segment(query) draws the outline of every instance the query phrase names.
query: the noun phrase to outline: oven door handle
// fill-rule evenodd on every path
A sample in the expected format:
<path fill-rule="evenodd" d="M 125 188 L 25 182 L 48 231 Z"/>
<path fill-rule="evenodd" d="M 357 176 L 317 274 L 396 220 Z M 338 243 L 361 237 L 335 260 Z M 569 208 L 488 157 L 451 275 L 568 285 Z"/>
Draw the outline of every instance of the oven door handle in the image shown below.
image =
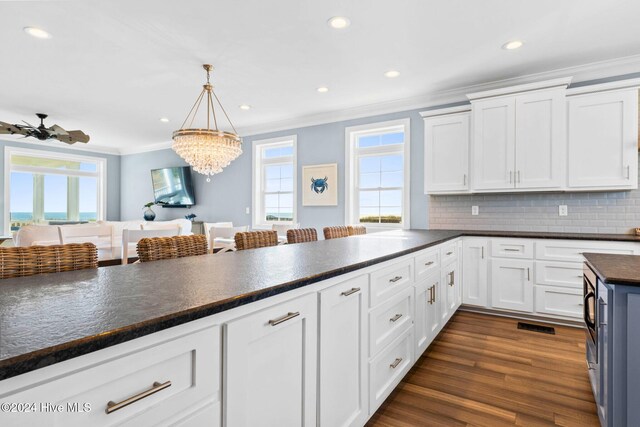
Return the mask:
<path fill-rule="evenodd" d="M 584 317 L 585 324 L 586 324 L 588 328 L 595 329 L 596 325 L 595 326 L 595 322 L 592 322 L 589 317 L 589 306 L 588 301 L 591 297 L 592 298 L 594 299 L 594 307 L 595 309 L 595 294 L 592 292 L 588 292 L 584 297 L 584 304 L 583 308 L 584 312 L 583 318 Z"/>

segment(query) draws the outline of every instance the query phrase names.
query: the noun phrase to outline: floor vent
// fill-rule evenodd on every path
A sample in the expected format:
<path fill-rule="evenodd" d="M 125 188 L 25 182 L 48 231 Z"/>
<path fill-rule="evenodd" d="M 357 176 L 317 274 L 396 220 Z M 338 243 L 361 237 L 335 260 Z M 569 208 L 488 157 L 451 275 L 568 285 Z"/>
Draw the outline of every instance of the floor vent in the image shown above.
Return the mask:
<path fill-rule="evenodd" d="M 526 330 L 536 332 L 555 335 L 555 329 L 552 327 L 544 326 L 521 322 L 518 322 L 518 329 Z"/>

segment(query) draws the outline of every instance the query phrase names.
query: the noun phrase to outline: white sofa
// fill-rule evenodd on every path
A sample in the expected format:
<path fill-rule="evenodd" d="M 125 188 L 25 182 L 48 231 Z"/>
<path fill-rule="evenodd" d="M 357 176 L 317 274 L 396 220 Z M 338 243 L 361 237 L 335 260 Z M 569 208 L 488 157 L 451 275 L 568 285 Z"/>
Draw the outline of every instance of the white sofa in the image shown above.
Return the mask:
<path fill-rule="evenodd" d="M 14 235 L 13 241 L 15 246 L 50 245 L 59 244 L 58 225 L 30 225 L 21 227 Z M 125 229 L 141 229 L 141 225 L 147 223 L 142 220 L 135 220 L 133 221 L 100 221 L 99 224 L 107 224 L 112 226 L 112 238 L 114 247 L 120 247 L 122 240 L 122 231 Z M 158 223 L 178 223 L 181 227 L 181 235 L 188 235 L 192 234 L 191 229 L 192 225 L 191 221 L 184 219 L 176 219 L 171 221 L 155 222 Z M 75 227 L 78 225 L 63 225 L 60 227 Z"/>

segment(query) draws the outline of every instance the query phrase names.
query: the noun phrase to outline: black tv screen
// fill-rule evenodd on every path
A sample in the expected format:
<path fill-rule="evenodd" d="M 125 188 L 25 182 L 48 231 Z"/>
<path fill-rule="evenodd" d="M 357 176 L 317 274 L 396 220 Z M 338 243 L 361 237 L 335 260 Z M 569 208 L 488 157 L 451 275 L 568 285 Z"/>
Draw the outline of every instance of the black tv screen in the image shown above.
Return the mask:
<path fill-rule="evenodd" d="M 191 173 L 190 167 L 175 167 L 152 170 L 151 173 L 155 202 L 163 206 L 170 207 L 183 207 L 195 205 L 195 194 L 193 188 Z"/>

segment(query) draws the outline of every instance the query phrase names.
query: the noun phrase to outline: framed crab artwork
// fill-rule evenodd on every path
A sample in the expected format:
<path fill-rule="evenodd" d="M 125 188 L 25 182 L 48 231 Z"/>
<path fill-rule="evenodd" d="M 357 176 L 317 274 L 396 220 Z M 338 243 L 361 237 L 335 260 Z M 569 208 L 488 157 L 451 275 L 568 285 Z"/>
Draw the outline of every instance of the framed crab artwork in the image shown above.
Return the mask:
<path fill-rule="evenodd" d="M 338 184 L 337 163 L 331 164 L 311 165 L 302 167 L 302 206 L 337 206 L 338 202 Z"/>

